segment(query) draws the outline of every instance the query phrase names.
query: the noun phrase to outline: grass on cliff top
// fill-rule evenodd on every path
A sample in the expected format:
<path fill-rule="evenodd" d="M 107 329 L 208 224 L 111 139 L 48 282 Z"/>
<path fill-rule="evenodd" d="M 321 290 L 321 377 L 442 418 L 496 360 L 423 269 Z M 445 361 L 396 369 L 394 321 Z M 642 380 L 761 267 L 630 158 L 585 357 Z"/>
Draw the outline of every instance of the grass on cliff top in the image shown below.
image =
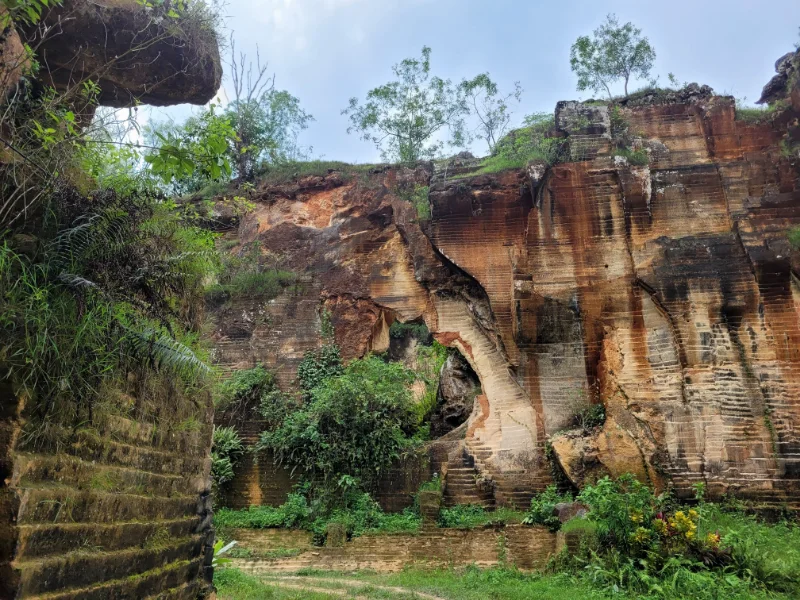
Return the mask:
<path fill-rule="evenodd" d="M 313 176 L 324 176 L 333 171 L 341 172 L 345 179 L 358 175 L 366 174 L 376 168 L 376 164 L 351 164 L 339 161 L 311 160 L 313 161 L 294 161 L 276 164 L 263 165 L 256 175 L 257 181 L 272 185 L 288 183 L 304 177 Z"/>
<path fill-rule="evenodd" d="M 754 124 L 762 123 L 770 120 L 788 107 L 788 101 L 779 101 L 767 106 L 746 106 L 743 100 L 736 100 L 735 116 L 736 120 Z"/>

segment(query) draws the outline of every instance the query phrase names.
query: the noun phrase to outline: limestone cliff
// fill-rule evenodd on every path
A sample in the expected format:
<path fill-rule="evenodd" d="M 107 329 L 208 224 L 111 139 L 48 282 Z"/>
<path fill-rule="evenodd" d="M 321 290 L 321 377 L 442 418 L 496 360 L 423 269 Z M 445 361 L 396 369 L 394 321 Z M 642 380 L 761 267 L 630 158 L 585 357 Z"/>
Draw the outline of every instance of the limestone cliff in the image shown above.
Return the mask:
<path fill-rule="evenodd" d="M 708 88 L 691 86 L 681 93 L 634 98 L 619 107 L 636 148 L 647 153 L 645 164 L 635 165 L 615 152 L 608 106 L 565 102 L 556 108 L 556 123 L 574 159 L 559 164 L 473 176 L 465 166 L 420 164 L 415 168 L 383 167 L 300 178 L 285 184 L 261 184 L 252 196 L 257 208 L 242 220 L 231 244 L 256 241 L 285 268 L 301 273 L 302 284 L 266 303 L 254 298 L 236 298 L 216 320 L 217 359 L 232 369 L 262 361 L 276 370 L 283 385 L 290 386 L 302 352 L 319 344 L 320 309 L 330 310 L 337 340 L 347 358 L 385 350 L 392 321 L 424 320 L 439 341 L 460 351 L 481 381 L 462 439 L 444 462 L 461 470 L 461 461 L 489 481 L 494 502 L 521 503 L 552 480 L 544 446 L 550 439 L 557 463 L 577 485 L 598 476 L 631 471 L 660 487 L 673 484 L 679 494 L 690 494 L 693 482 L 705 482 L 712 497 L 728 492 L 770 502 L 793 501 L 800 489 L 800 254 L 789 247 L 785 232 L 800 223 L 799 162 L 786 149 L 800 106 L 790 107 L 757 124 L 737 120 L 733 99 L 713 96 Z M 603 402 L 607 417 L 602 427 L 568 431 L 584 408 Z M 430 220 L 421 219 L 407 198 L 416 186 L 429 186 Z"/>

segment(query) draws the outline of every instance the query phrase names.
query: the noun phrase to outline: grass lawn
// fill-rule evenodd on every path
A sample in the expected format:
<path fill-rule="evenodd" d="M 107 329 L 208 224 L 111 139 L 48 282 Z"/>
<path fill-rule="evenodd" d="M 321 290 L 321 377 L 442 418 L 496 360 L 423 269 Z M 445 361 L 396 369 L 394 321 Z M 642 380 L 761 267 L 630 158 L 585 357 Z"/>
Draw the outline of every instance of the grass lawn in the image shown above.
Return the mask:
<path fill-rule="evenodd" d="M 382 575 L 367 572 L 341 573 L 314 571 L 292 575 L 249 575 L 232 568 L 220 568 L 214 577 L 219 600 L 328 600 L 342 598 L 361 600 L 537 600 L 587 600 L 609 598 L 623 599 L 644 598 L 681 598 L 673 595 L 638 596 L 619 592 L 613 594 L 594 587 L 589 583 L 565 574 L 523 574 L 512 570 L 471 568 L 444 570 L 424 570 L 410 569 L 396 574 Z M 788 599 L 792 596 L 750 590 L 734 593 L 724 589 L 719 596 L 719 600 Z"/>

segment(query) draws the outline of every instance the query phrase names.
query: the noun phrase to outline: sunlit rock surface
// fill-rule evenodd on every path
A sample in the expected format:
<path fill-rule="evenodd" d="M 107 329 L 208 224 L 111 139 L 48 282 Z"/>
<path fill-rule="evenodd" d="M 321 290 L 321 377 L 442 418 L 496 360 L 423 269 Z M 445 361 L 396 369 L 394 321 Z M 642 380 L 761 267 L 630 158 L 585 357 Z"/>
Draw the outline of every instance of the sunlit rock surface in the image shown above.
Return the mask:
<path fill-rule="evenodd" d="M 233 369 L 264 361 L 290 387 L 303 352 L 320 344 L 320 314 L 328 310 L 345 359 L 386 350 L 388 326 L 394 321 L 424 320 L 439 342 L 458 349 L 481 381 L 460 444 L 479 475 L 491 479 L 497 503 L 521 503 L 553 480 L 544 447 L 551 440 L 556 462 L 576 484 L 630 471 L 660 487 L 672 484 L 680 494 L 690 494 L 692 483 L 704 481 L 713 496 L 727 491 L 770 502 L 793 501 L 800 488 L 798 429 L 800 422 L 800 256 L 789 245 L 785 233 L 800 222 L 797 164 L 780 147 L 796 113 L 789 109 L 757 125 L 736 120 L 733 101 L 696 86 L 668 97 L 632 100 L 620 109 L 638 146 L 648 151 L 648 165 L 635 166 L 613 152 L 607 107 L 560 103 L 555 117 L 569 143 L 574 160 L 553 166 L 470 176 L 469 168 L 457 167 L 457 178 L 425 164 L 414 169 L 383 167 L 352 173 L 334 172 L 281 185 L 261 185 L 254 194 L 256 209 L 244 218 L 236 235 L 241 243 L 256 241 L 285 268 L 300 272 L 303 285 L 265 303 L 241 298 L 240 314 L 273 314 L 271 325 L 238 338 L 225 333 L 229 323 L 217 318 L 217 359 Z M 606 405 L 607 420 L 600 428 L 565 433 L 581 410 L 597 402 Z M 429 186 L 430 220 L 420 219 L 408 198 L 415 185 Z"/>

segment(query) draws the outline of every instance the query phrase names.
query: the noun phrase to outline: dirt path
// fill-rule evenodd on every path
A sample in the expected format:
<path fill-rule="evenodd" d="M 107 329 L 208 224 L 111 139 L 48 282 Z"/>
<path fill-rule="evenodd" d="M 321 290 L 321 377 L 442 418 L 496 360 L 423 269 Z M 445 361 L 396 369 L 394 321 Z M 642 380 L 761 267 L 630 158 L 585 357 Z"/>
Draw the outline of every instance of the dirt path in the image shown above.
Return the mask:
<path fill-rule="evenodd" d="M 298 576 L 277 576 L 273 577 L 261 577 L 262 581 L 267 584 L 286 589 L 300 590 L 337 596 L 353 598 L 357 600 L 370 600 L 371 597 L 353 593 L 352 589 L 368 588 L 424 600 L 447 600 L 444 598 L 406 588 L 373 584 L 367 581 L 330 577 Z M 339 584 L 345 588 L 319 587 L 313 584 Z"/>

